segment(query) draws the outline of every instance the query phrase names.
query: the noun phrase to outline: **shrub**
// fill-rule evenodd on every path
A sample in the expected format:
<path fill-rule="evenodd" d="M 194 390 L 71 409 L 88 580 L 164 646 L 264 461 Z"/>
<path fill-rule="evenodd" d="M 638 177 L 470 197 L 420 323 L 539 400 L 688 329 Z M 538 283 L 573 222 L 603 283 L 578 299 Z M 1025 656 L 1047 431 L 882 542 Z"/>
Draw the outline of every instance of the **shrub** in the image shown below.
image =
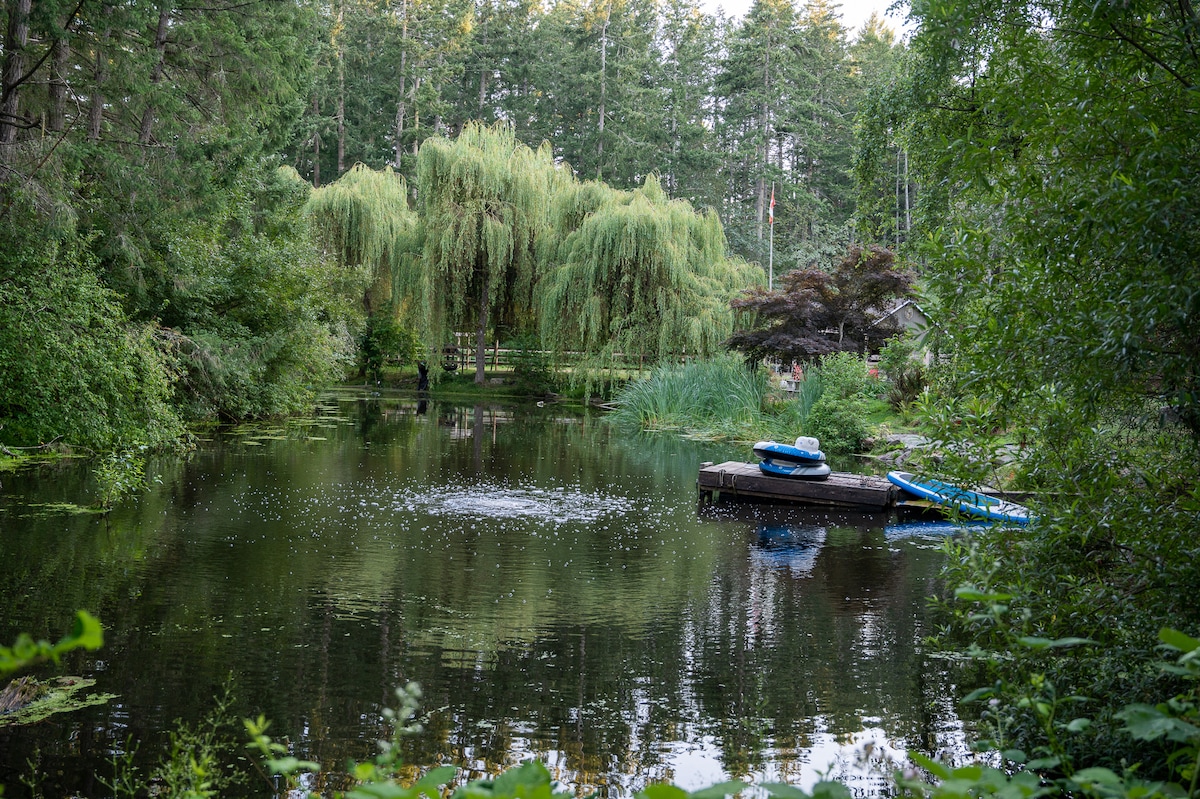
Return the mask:
<path fill-rule="evenodd" d="M 120 307 L 118 296 L 100 284 L 85 242 L 71 234 L 43 239 L 0 224 L 0 442 L 13 446 L 33 446 L 57 440 L 102 452 L 129 441 L 161 446 L 183 435 L 182 423 L 168 403 L 171 389 L 168 371 L 153 342 L 150 327 L 131 324 Z"/>
<path fill-rule="evenodd" d="M 818 368 L 824 389 L 823 395 L 830 395 L 837 399 L 848 399 L 865 393 L 872 384 L 862 357 L 852 352 L 840 352 L 827 355 L 821 359 Z"/>
<path fill-rule="evenodd" d="M 869 433 L 869 429 L 866 421 L 867 407 L 865 399 L 860 395 L 840 399 L 832 392 L 827 390 L 813 406 L 807 417 L 804 428 L 806 434 L 820 439 L 822 450 L 833 453 L 846 453 L 860 451 Z"/>
<path fill-rule="evenodd" d="M 508 345 L 512 352 L 514 379 L 514 386 L 518 392 L 531 396 L 541 396 L 553 391 L 556 385 L 556 379 L 546 352 L 542 350 L 536 336 L 526 335 L 516 339 Z"/>
<path fill-rule="evenodd" d="M 880 355 L 880 367 L 888 383 L 887 392 L 887 400 L 894 409 L 899 410 L 915 401 L 927 384 L 925 365 L 917 357 L 917 343 L 910 337 L 897 337 L 890 340 L 882 349 Z"/>

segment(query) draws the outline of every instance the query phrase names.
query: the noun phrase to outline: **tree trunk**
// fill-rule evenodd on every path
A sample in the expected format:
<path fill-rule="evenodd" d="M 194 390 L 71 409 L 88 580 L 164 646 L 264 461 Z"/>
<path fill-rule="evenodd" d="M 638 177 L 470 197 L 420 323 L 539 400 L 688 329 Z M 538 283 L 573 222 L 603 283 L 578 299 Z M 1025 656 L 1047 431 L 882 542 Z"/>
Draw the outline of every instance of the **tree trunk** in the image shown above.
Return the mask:
<path fill-rule="evenodd" d="M 7 145 L 13 145 L 17 138 L 19 115 L 19 85 L 23 78 L 25 49 L 28 43 L 28 23 L 31 10 L 31 0 L 11 0 L 8 4 L 8 26 L 5 37 L 2 88 L 0 95 L 0 146 L 6 146 L 0 154 L 0 160 L 10 160 Z"/>
<path fill-rule="evenodd" d="M 756 217 L 757 237 L 759 241 L 762 241 L 764 234 L 764 216 L 768 201 L 766 194 L 766 182 L 760 170 L 760 174 L 756 179 L 755 187 L 756 197 Z"/>
<path fill-rule="evenodd" d="M 908 233 L 911 229 L 911 216 L 909 178 L 908 179 L 909 161 L 906 149 L 903 151 L 904 161 L 904 197 L 905 219 L 905 228 L 906 238 Z"/>
<path fill-rule="evenodd" d="M 337 153 L 336 176 L 344 175 L 345 167 L 345 56 L 341 38 L 344 27 L 344 3 L 339 3 L 337 18 L 337 38 L 335 51 L 337 60 L 338 79 L 337 116 Z"/>
<path fill-rule="evenodd" d="M 144 145 L 150 144 L 155 114 L 155 106 L 154 89 L 161 81 L 164 71 L 165 53 L 169 18 L 168 5 L 164 2 L 160 9 L 154 42 L 156 57 L 150 80 L 151 86 L 151 95 L 143 114 L 140 127 L 139 142 Z"/>
<path fill-rule="evenodd" d="M 314 158 L 313 175 L 313 184 L 314 188 L 320 188 L 320 136 L 319 129 L 315 129 L 313 137 Z M 319 102 L 314 94 L 313 101 L 313 106 L 315 125 L 319 126 L 320 114 Z"/>
<path fill-rule="evenodd" d="M 601 45 L 601 73 L 600 98 L 598 126 L 597 165 L 597 180 L 603 180 L 603 172 L 604 136 L 606 108 L 606 87 L 607 35 L 611 14 L 611 5 L 606 9 L 604 24 L 602 28 Z"/>
<path fill-rule="evenodd" d="M 61 133 L 65 128 L 67 85 L 66 77 L 69 66 L 70 48 L 65 36 L 60 36 L 54 40 L 52 47 L 52 72 L 48 86 L 48 125 L 50 132 Z"/>
<path fill-rule="evenodd" d="M 415 77 L 410 92 L 413 108 L 414 123 L 412 128 L 414 133 L 414 137 L 412 147 L 412 153 L 415 157 L 419 150 L 419 144 L 420 110 L 416 103 L 416 98 L 418 95 L 423 80 L 419 77 Z"/>
<path fill-rule="evenodd" d="M 482 280 L 479 301 L 479 319 L 476 334 L 476 347 L 475 358 L 476 370 L 474 382 L 478 385 L 485 384 L 486 337 L 488 317 L 489 281 L 485 274 Z"/>
<path fill-rule="evenodd" d="M 487 63 L 480 63 L 480 72 L 478 98 L 478 108 L 481 112 L 486 103 L 488 80 L 490 72 Z M 480 38 L 481 43 L 485 52 L 489 44 L 489 32 L 487 26 L 485 25 Z"/>
<path fill-rule="evenodd" d="M 407 103 L 405 95 L 406 90 L 407 28 L 407 2 L 403 2 L 401 6 L 402 22 L 402 33 L 400 70 L 394 141 L 394 166 L 397 172 L 400 168 L 403 152 L 403 137 L 407 107 Z"/>
<path fill-rule="evenodd" d="M 901 212 L 901 202 L 900 198 L 901 182 L 901 150 L 897 147 L 896 164 L 895 191 L 894 195 L 895 201 L 895 224 L 894 249 L 898 250 L 899 244 L 901 224 L 900 218 Z"/>
<path fill-rule="evenodd" d="M 765 167 L 769 166 L 770 152 L 770 104 L 765 98 L 760 106 L 759 133 L 761 137 L 761 143 L 756 152 L 757 160 L 756 170 L 758 174 L 756 181 L 756 221 L 757 237 L 760 242 L 764 239 L 764 219 L 767 209 L 766 182 L 763 173 Z M 765 59 L 763 67 L 763 98 L 769 97 L 771 78 L 770 46 L 765 49 Z"/>
<path fill-rule="evenodd" d="M 88 138 L 92 141 L 98 141 L 102 132 L 103 124 L 105 99 L 104 86 L 107 74 L 105 67 L 107 59 L 105 51 L 107 42 L 111 34 L 111 29 L 106 26 L 96 45 L 93 73 L 93 82 L 89 112 Z M 111 7 L 105 6 L 105 16 L 111 14 Z"/>

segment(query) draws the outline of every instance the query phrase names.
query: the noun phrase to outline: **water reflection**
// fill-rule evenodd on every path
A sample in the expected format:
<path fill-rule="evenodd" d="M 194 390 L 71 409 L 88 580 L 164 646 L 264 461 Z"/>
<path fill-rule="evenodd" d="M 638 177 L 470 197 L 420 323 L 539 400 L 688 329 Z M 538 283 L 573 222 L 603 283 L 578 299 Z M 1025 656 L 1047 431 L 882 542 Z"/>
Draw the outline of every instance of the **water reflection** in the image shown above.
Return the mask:
<path fill-rule="evenodd" d="M 786 569 L 792 577 L 801 577 L 812 571 L 816 564 L 817 555 L 826 537 L 826 528 L 813 525 L 759 525 L 757 532 L 757 538 L 752 554 L 752 562 L 756 565 Z"/>
<path fill-rule="evenodd" d="M 95 611 L 110 628 L 103 652 L 72 657 L 66 667 L 99 679 L 98 689 L 120 694 L 120 700 L 20 733 L 0 730 L 0 778 L 14 797 L 23 795 L 16 775 L 30 756 L 56 778 L 51 793 L 97 793 L 89 779 L 132 734 L 151 752 L 178 718 L 197 719 L 210 707 L 213 693 L 231 671 L 243 713 L 265 713 L 299 756 L 323 762 L 335 784 L 347 759 L 369 759 L 394 687 L 414 678 L 425 686 L 425 734 L 407 743 L 414 767 L 452 761 L 477 777 L 534 756 L 580 792 L 626 795 L 651 780 L 668 779 L 692 789 L 732 776 L 789 781 L 808 788 L 823 771 L 849 780 L 865 794 L 882 792 L 884 779 L 856 760 L 867 743 L 875 761 L 916 748 L 932 753 L 961 741 L 949 678 L 921 656 L 926 596 L 937 588 L 936 533 L 888 533 L 876 517 L 780 507 L 724 505 L 696 507 L 697 464 L 750 456 L 740 448 L 624 434 L 594 416 L 562 407 L 458 406 L 349 393 L 330 398 L 309 423 L 231 431 L 188 458 L 157 463 L 155 489 L 105 520 L 31 514 L 33 504 L 79 496 L 85 485 L 71 474 L 16 476 L 0 503 L 0 552 L 9 568 L 0 576 L 0 640 L 24 629 L 46 637 L 79 606 Z"/>

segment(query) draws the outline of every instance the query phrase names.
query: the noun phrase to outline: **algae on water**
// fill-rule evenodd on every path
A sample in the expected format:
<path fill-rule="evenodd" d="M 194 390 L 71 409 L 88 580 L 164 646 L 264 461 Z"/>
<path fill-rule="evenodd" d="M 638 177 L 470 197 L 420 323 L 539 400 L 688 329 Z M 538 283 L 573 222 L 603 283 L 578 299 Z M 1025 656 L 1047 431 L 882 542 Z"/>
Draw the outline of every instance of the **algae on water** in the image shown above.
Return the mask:
<path fill-rule="evenodd" d="M 86 691 L 95 685 L 95 680 L 68 676 L 37 682 L 28 676 L 14 680 L 0 692 L 0 697 L 16 697 L 19 693 L 20 701 L 0 703 L 0 707 L 10 708 L 0 710 L 0 728 L 11 726 L 36 723 L 58 713 L 73 711 L 86 707 L 103 704 L 114 698 L 116 694 L 87 694 Z"/>

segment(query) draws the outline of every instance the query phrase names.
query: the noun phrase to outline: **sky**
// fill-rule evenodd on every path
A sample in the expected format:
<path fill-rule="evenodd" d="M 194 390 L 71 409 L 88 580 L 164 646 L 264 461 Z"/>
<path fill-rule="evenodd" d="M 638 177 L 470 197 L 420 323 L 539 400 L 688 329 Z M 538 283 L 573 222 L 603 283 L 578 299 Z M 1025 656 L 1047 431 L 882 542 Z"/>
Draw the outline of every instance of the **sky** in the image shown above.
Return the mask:
<path fill-rule="evenodd" d="M 903 15 L 899 13 L 889 16 L 886 12 L 893 0 L 840 0 L 839 4 L 843 22 L 853 35 L 860 29 L 873 12 L 877 12 L 887 25 L 899 34 L 902 30 Z M 715 11 L 719 6 L 730 16 L 743 17 L 752 4 L 752 0 L 704 0 L 703 7 L 708 11 Z"/>

